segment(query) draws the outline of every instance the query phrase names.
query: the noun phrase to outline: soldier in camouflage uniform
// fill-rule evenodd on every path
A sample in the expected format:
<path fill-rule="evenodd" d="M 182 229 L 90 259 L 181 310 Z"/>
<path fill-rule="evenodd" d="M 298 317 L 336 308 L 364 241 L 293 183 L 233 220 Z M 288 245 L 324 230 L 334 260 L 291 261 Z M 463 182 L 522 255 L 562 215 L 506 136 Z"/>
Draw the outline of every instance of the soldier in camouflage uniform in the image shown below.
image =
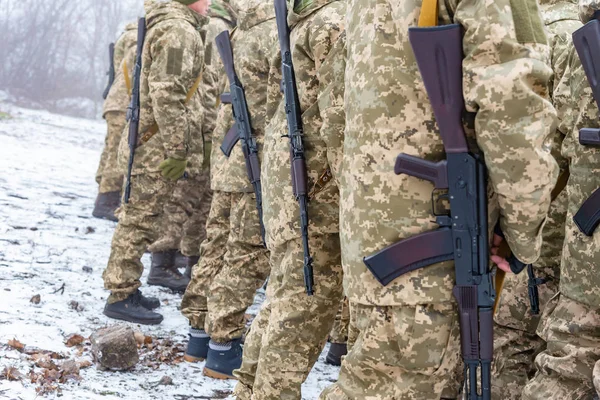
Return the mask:
<path fill-rule="evenodd" d="M 228 159 L 220 149 L 224 137 L 234 123 L 231 104 L 221 104 L 213 137 L 211 161 L 211 183 L 213 191 L 213 199 L 207 225 L 207 239 L 202 243 L 200 263 L 192 270 L 192 279 L 182 301 L 182 312 L 190 321 L 190 337 L 185 357 L 189 362 L 207 358 L 204 374 L 217 378 L 229 378 L 241 362 L 241 338 L 245 328 L 244 314 L 247 308 L 252 305 L 256 289 L 262 286 L 269 272 L 268 252 L 263 246 L 254 190 L 248 179 L 241 144 L 236 144 Z M 244 88 L 250 115 L 253 136 L 257 139 L 260 157 L 262 152 L 266 115 L 267 79 L 270 68 L 270 55 L 277 42 L 273 5 L 272 1 L 254 0 L 235 0 L 230 3 L 238 19 L 238 26 L 231 36 L 232 47 L 236 71 Z M 228 93 L 229 83 L 223 74 L 221 89 Z"/>
<path fill-rule="evenodd" d="M 186 168 L 198 168 L 202 163 L 202 143 L 192 139 L 192 135 L 201 131 L 202 102 L 196 91 L 186 103 L 187 93 L 194 85 L 204 68 L 205 44 L 199 31 L 207 25 L 208 0 L 180 0 L 168 2 L 145 2 L 147 31 L 142 56 L 142 65 L 140 91 L 141 110 L 139 128 L 139 144 L 136 150 L 131 179 L 131 196 L 129 202 L 121 207 L 118 224 L 113 237 L 110 257 L 103 275 L 105 288 L 111 291 L 104 312 L 109 317 L 145 324 L 159 324 L 163 316 L 150 310 L 158 306 L 158 301 L 148 301 L 138 290 L 143 269 L 141 258 L 148 245 L 156 240 L 160 218 L 165 203 L 170 196 L 178 179 L 182 177 Z M 121 140 L 120 156 L 127 157 L 126 140 Z M 195 152 L 199 157 L 191 159 L 189 150 L 193 144 L 200 146 Z"/>
<path fill-rule="evenodd" d="M 344 120 L 343 113 L 343 80 L 343 69 L 335 72 L 332 67 L 344 57 L 341 37 L 344 30 L 345 1 L 319 0 L 302 0 L 288 3 L 288 20 L 292 53 L 304 128 L 303 140 L 306 160 L 309 190 L 313 187 L 308 205 L 309 227 L 309 245 L 313 262 L 315 287 L 313 296 L 308 296 L 305 291 L 303 271 L 304 256 L 301 238 L 299 207 L 293 196 L 290 174 L 290 160 L 289 139 L 281 136 L 287 134 L 287 124 L 279 84 L 281 77 L 281 59 L 278 51 L 269 80 L 269 106 L 277 107 L 266 131 L 264 161 L 262 168 L 266 238 L 271 255 L 271 272 L 267 289 L 267 300 L 252 325 L 244 346 L 244 358 L 241 368 L 233 373 L 240 380 L 235 390 L 238 399 L 301 399 L 300 387 L 322 350 L 332 326 L 342 298 L 342 275 L 338 232 L 339 194 L 335 179 L 325 179 L 329 170 L 334 178 L 339 175 Z"/>
<path fill-rule="evenodd" d="M 596 229 L 592 237 L 586 236 L 578 229 L 573 220 L 574 215 L 585 200 L 600 187 L 600 149 L 579 145 L 578 131 L 583 127 L 599 128 L 599 112 L 576 51 L 571 47 L 567 72 L 559 84 L 572 101 L 567 104 L 569 116 L 563 120 L 566 134 L 562 147 L 562 155 L 569 160 L 570 177 L 566 189 L 568 199 L 565 238 L 561 262 L 559 293 L 550 300 L 538 328 L 538 333 L 547 343 L 547 348 L 535 358 L 537 373 L 523 391 L 523 399 L 568 399 L 579 400 L 597 398 L 598 393 L 597 379 L 598 365 L 600 358 L 600 254 L 600 230 Z M 579 5 L 579 16 L 584 23 L 592 19 L 595 11 L 600 9 L 600 3 L 596 0 L 580 0 Z"/>
<path fill-rule="evenodd" d="M 432 184 L 428 181 L 393 173 L 397 154 L 406 153 L 435 162 L 444 159 L 445 153 L 429 100 L 408 39 L 409 28 L 417 25 L 423 2 L 419 0 L 402 1 L 380 0 L 350 0 L 348 10 L 345 103 L 346 123 L 340 192 L 340 230 L 345 289 L 359 335 L 342 364 L 338 381 L 321 394 L 321 399 L 440 399 L 445 388 L 453 389 L 456 370 L 460 362 L 457 311 L 452 289 L 455 283 L 453 261 L 438 263 L 402 275 L 384 287 L 369 273 L 362 259 L 400 240 L 437 228 L 431 205 Z M 437 2 L 437 25 L 456 23 L 463 25 L 463 87 L 466 109 L 475 125 L 468 131 L 472 144 L 476 141 L 486 160 L 490 187 L 495 193 L 490 202 L 491 228 L 498 218 L 508 244 L 518 259 L 528 263 L 536 261 L 540 253 L 541 233 L 549 207 L 551 194 L 558 175 L 558 166 L 544 143 L 555 127 L 555 111 L 546 98 L 551 69 L 546 65 L 549 48 L 535 0 L 481 2 L 454 0 Z M 494 256 L 499 266 L 506 268 L 506 261 Z"/>
<path fill-rule="evenodd" d="M 206 222 L 212 198 L 209 166 L 211 141 L 216 119 L 217 101 L 219 94 L 219 70 L 212 65 L 219 65 L 219 56 L 214 44 L 214 40 L 217 34 L 234 26 L 233 16 L 226 4 L 220 1 L 213 1 L 210 7 L 210 21 L 206 29 L 201 31 L 206 47 L 204 59 L 206 66 L 198 89 L 202 100 L 202 133 L 192 135 L 192 145 L 189 150 L 192 167 L 188 168 L 186 178 L 178 181 L 172 195 L 165 205 L 158 239 L 148 249 L 152 255 L 152 263 L 147 283 L 166 287 L 176 291 L 184 292 L 190 280 L 192 266 L 198 263 L 201 243 L 206 236 Z M 176 268 L 180 266 L 177 261 L 181 253 L 186 257 L 187 270 L 182 275 Z M 202 143 L 208 144 L 204 149 L 205 156 L 200 152 L 203 148 Z M 206 162 L 202 166 L 201 157 Z"/>
<path fill-rule="evenodd" d="M 558 290 L 560 271 L 560 257 L 564 240 L 565 223 L 567 204 L 567 195 L 564 189 L 568 175 L 568 160 L 559 154 L 564 137 L 562 122 L 570 105 L 570 92 L 565 91 L 565 85 L 559 84 L 567 68 L 571 32 L 582 26 L 577 15 L 577 0 L 540 0 L 539 3 L 549 37 L 551 49 L 551 66 L 554 73 L 551 83 L 552 100 L 557 112 L 559 121 L 558 128 L 550 138 L 552 145 L 552 153 L 560 168 L 561 174 L 554 191 L 548 220 L 543 229 L 543 244 L 540 258 L 534 265 L 535 276 L 545 280 L 544 284 L 538 286 L 541 309 Z M 505 280 L 495 317 L 494 338 L 494 357 L 492 381 L 492 395 L 494 399 L 518 399 L 525 385 L 535 372 L 534 357 L 545 347 L 545 342 L 535 333 L 541 316 L 531 314 L 528 293 L 528 274 L 524 272 L 518 275 L 508 275 Z"/>
<path fill-rule="evenodd" d="M 127 86 L 126 78 L 123 72 L 123 64 L 126 59 L 126 55 L 131 51 L 135 52 L 137 37 L 137 23 L 126 24 L 125 30 L 116 42 L 114 50 L 113 64 L 115 71 L 115 79 L 103 106 L 103 117 L 107 123 L 107 134 L 105 138 L 105 144 L 96 175 L 96 180 L 99 185 L 99 191 L 92 215 L 97 218 L 104 218 L 117 221 L 114 212 L 120 204 L 121 190 L 123 182 L 123 171 L 118 168 L 117 158 L 120 139 L 126 123 L 126 112 L 130 99 L 130 93 Z M 133 65 L 127 65 L 130 77 Z"/>

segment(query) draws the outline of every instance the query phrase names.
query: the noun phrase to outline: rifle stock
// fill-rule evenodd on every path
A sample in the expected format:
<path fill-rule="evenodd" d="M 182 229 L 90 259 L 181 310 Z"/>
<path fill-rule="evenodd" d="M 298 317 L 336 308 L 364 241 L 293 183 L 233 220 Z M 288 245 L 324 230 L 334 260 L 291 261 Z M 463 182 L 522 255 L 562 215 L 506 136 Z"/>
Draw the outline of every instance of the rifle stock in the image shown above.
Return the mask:
<path fill-rule="evenodd" d="M 106 99 L 114 82 L 115 78 L 114 54 L 115 45 L 114 43 L 110 43 L 109 48 L 109 69 L 107 73 L 108 77 L 108 83 L 102 95 L 103 99 Z"/>
<path fill-rule="evenodd" d="M 140 90 L 141 80 L 142 58 L 143 49 L 146 33 L 146 23 L 145 18 L 140 18 L 138 22 L 138 36 L 136 52 L 136 60 L 134 70 L 132 93 L 131 100 L 127 113 L 127 120 L 129 121 L 128 144 L 130 152 L 129 156 L 124 197 L 124 203 L 128 204 L 131 192 L 131 176 L 135 154 L 135 150 L 137 146 L 139 130 L 140 110 Z"/>
<path fill-rule="evenodd" d="M 573 42 L 579 57 L 592 91 L 595 101 L 600 111 L 600 20 L 594 19 L 583 26 L 573 33 Z M 592 236 L 600 223 L 600 187 L 584 202 L 573 218 L 580 231 L 587 236 Z M 596 146 L 600 146 L 600 129 L 596 128 L 582 128 L 579 133 L 579 142 L 583 145 Z"/>
<path fill-rule="evenodd" d="M 260 165 L 258 153 L 258 145 L 256 139 L 253 135 L 252 131 L 250 114 L 246 99 L 244 88 L 235 70 L 233 51 L 230 39 L 230 35 L 228 31 L 223 31 L 216 37 L 215 42 L 225 69 L 230 85 L 230 96 L 235 124 L 226 135 L 222 144 L 221 149 L 228 158 L 233 148 L 238 141 L 241 141 L 242 149 L 244 156 L 247 174 L 249 180 L 253 187 L 256 199 L 256 207 L 258 212 L 262 241 L 266 248 L 265 231 L 263 220 L 262 197 L 262 187 L 260 177 Z"/>
<path fill-rule="evenodd" d="M 291 178 L 294 195 L 299 204 L 300 212 L 300 225 L 304 256 L 304 263 L 303 268 L 306 291 L 309 296 L 314 294 L 313 260 L 310 254 L 308 239 L 308 181 L 304 148 L 302 140 L 303 132 L 302 115 L 291 53 L 289 29 L 287 22 L 287 7 L 286 0 L 275 0 L 274 4 L 282 64 L 282 86 L 285 102 L 285 109 L 288 128 L 288 135 L 290 142 Z"/>

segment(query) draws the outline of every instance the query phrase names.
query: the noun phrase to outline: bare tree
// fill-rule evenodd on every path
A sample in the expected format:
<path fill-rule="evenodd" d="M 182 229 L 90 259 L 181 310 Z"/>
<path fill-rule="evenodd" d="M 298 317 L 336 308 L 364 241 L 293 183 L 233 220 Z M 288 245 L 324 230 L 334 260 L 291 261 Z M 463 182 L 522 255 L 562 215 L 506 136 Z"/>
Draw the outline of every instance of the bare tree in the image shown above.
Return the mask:
<path fill-rule="evenodd" d="M 62 111 L 60 105 L 65 102 L 79 106 L 71 110 L 71 114 L 85 113 L 89 116 L 98 114 L 101 107 L 101 94 L 106 78 L 105 73 L 108 68 L 107 46 L 110 42 L 115 41 L 125 23 L 142 14 L 142 0 L 56 0 L 52 2 L 41 2 L 37 0 L 0 0 L 0 52 L 2 59 L 0 70 L 0 89 L 9 91 L 18 98 L 36 102 L 47 108 Z M 82 109 L 83 102 L 90 105 Z"/>

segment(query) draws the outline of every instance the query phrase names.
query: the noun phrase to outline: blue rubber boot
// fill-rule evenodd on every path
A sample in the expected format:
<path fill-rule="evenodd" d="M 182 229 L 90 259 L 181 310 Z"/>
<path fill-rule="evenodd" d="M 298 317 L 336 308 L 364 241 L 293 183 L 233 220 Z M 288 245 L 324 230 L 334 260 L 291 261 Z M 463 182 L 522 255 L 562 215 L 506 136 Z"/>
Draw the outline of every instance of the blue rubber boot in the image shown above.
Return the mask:
<path fill-rule="evenodd" d="M 233 370 L 240 368 L 242 360 L 242 354 L 241 337 L 225 344 L 221 344 L 210 341 L 207 359 L 203 373 L 206 376 L 218 379 L 236 379 L 233 375 Z"/>
<path fill-rule="evenodd" d="M 195 329 L 190 327 L 189 338 L 188 344 L 186 350 L 186 352 L 184 356 L 184 360 L 188 362 L 197 362 L 202 361 L 206 359 L 208 354 L 210 337 L 206 333 L 204 330 Z"/>

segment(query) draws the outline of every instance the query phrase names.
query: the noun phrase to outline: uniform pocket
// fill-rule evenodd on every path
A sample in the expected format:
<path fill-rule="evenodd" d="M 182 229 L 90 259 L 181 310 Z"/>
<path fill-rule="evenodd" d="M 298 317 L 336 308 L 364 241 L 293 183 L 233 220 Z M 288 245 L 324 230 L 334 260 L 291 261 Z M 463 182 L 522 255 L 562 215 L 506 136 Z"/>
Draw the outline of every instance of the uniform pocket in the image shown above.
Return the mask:
<path fill-rule="evenodd" d="M 455 306 L 449 304 L 428 304 L 415 306 L 412 319 L 409 323 L 409 329 L 396 331 L 397 335 L 406 339 L 399 340 L 401 358 L 399 366 L 407 370 L 414 371 L 427 375 L 433 375 L 441 366 L 449 344 L 453 327 L 457 323 Z M 398 314 L 394 313 L 394 321 L 398 318 L 404 319 L 404 323 L 394 323 L 395 327 L 407 326 L 406 315 L 401 315 L 405 312 L 399 308 Z"/>

